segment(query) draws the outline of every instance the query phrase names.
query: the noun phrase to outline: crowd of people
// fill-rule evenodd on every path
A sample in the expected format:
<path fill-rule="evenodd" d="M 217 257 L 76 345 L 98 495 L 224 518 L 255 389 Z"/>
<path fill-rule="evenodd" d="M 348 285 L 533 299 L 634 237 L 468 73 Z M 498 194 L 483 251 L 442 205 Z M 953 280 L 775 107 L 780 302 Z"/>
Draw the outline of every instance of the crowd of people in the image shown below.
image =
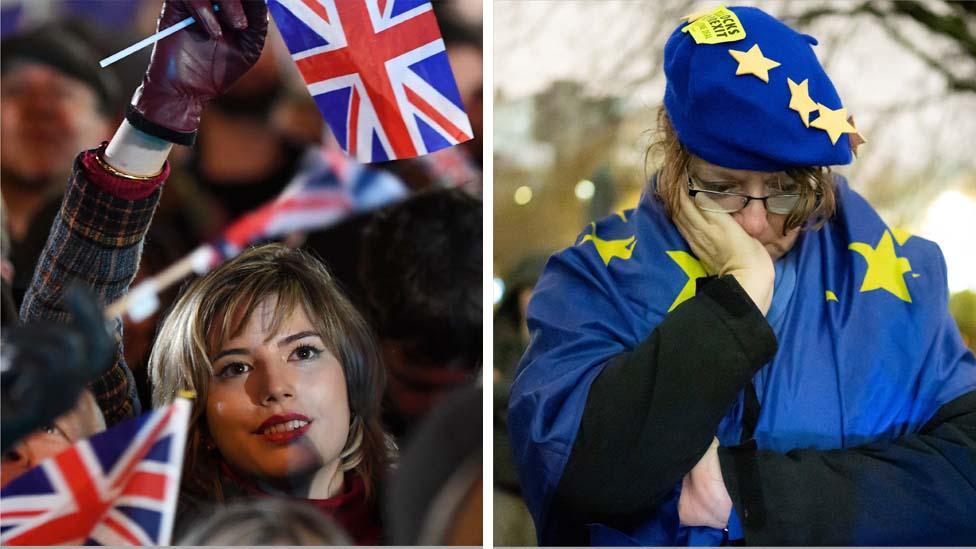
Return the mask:
<path fill-rule="evenodd" d="M 253 246 L 204 275 L 160 294 L 156 313 L 138 321 L 120 317 L 103 320 L 101 309 L 218 234 L 233 220 L 273 198 L 308 166 L 304 159 L 336 147 L 279 38 L 269 30 L 266 3 L 229 0 L 215 13 L 209 2 L 165 0 L 159 19 L 160 29 L 193 15 L 204 22 L 155 45 L 140 83 L 120 72 L 97 69 L 107 31 L 58 20 L 4 37 L 2 67 L 3 320 L 4 342 L 2 485 L 74 443 L 146 411 L 164 406 L 188 390 L 194 393 L 173 541 L 197 544 L 479 544 L 481 539 L 481 310 L 482 235 L 480 138 L 424 157 L 375 165 L 394 180 L 394 205 L 352 216 L 331 227 Z M 448 52 L 473 127 L 480 133 L 481 31 L 443 5 L 435 8 Z"/>
<path fill-rule="evenodd" d="M 172 541 L 192 545 L 480 545 L 482 538 L 482 327 L 481 32 L 441 2 L 434 7 L 475 139 L 422 157 L 379 163 L 383 207 L 348 215 L 332 226 L 254 244 L 203 274 L 160 292 L 152 315 L 103 317 L 106 306 L 120 299 L 313 170 L 329 169 L 337 146 L 268 19 L 266 2 L 163 0 L 159 28 L 193 16 L 200 22 L 113 69 L 97 69 L 97 59 L 152 31 L 136 26 L 130 38 L 72 17 L 5 33 L 0 49 L 2 350 L 2 487 L 77 442 L 193 394 Z M 970 516 L 976 497 L 976 381 L 969 319 L 960 337 L 947 305 L 944 265 L 937 246 L 913 235 L 896 235 L 832 167 L 849 163 L 862 139 L 811 46 L 817 41 L 756 8 L 720 9 L 677 26 L 663 53 L 667 85 L 653 149 L 660 163 L 636 208 L 589 225 L 571 247 L 550 257 L 527 257 L 512 273 L 494 325 L 494 508 L 496 545 L 641 545 L 967 543 L 976 539 Z"/>

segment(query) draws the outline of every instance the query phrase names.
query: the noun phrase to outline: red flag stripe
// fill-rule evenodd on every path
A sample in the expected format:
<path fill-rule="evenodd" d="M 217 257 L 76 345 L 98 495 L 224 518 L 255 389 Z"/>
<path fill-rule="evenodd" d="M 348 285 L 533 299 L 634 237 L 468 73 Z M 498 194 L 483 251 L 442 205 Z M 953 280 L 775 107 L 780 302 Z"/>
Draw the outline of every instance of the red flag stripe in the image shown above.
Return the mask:
<path fill-rule="evenodd" d="M 142 546 L 143 542 L 128 530 L 129 529 L 110 516 L 106 516 L 103 521 L 103 524 L 108 527 L 122 537 L 132 545 L 137 546 Z"/>
<path fill-rule="evenodd" d="M 275 204 L 276 209 L 297 209 L 301 210 L 310 209 L 318 209 L 331 206 L 340 207 L 349 207 L 350 203 L 345 196 L 327 196 L 323 197 L 315 196 L 300 196 L 286 198 Z"/>
<path fill-rule="evenodd" d="M 350 102 L 351 100 L 347 137 L 347 143 L 350 155 L 356 156 L 358 136 L 357 127 L 358 129 L 359 107 L 360 101 L 356 87 L 353 85 Z"/>
<path fill-rule="evenodd" d="M 132 478 L 124 490 L 124 495 L 129 496 L 142 496 L 157 499 L 164 499 L 165 493 L 167 476 L 163 474 L 140 471 L 133 474 Z"/>
<path fill-rule="evenodd" d="M 140 463 L 152 447 L 159 441 L 160 435 L 168 426 L 169 422 L 174 410 L 171 405 L 161 418 L 156 418 L 156 423 L 148 435 L 143 440 L 143 445 L 130 457 L 128 462 L 122 470 L 117 473 L 116 480 L 112 488 L 118 488 L 129 478 L 132 472 Z"/>
<path fill-rule="evenodd" d="M 471 137 L 451 122 L 436 109 L 431 106 L 418 94 L 408 87 L 404 87 L 409 101 L 423 113 L 432 119 L 458 141 L 465 141 Z"/>
<path fill-rule="evenodd" d="M 311 10 L 328 23 L 329 19 L 327 12 L 322 4 L 316 0 L 302 0 L 303 3 Z"/>
<path fill-rule="evenodd" d="M 0 517 L 5 518 L 12 518 L 27 517 L 36 516 L 47 512 L 47 510 L 24 510 L 20 511 L 4 511 L 0 513 Z"/>

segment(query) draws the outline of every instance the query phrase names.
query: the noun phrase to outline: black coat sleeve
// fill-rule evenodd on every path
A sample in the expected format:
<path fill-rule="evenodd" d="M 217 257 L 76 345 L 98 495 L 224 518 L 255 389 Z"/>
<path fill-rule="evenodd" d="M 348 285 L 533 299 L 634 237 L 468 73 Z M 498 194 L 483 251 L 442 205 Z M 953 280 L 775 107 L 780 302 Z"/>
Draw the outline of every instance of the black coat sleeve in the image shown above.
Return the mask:
<path fill-rule="evenodd" d="M 590 389 L 578 433 L 550 510 L 565 532 L 562 544 L 587 543 L 581 530 L 584 523 L 598 522 L 623 528 L 645 517 L 695 464 L 711 443 L 718 426 L 738 392 L 749 382 L 756 371 L 773 358 L 776 350 L 775 335 L 758 308 L 732 276 L 700 278 L 696 295 L 672 311 L 638 347 L 611 360 Z"/>
<path fill-rule="evenodd" d="M 976 394 L 974 390 L 944 405 L 920 431 L 886 443 L 869 444 L 849 449 L 823 451 L 813 450 L 796 450 L 785 453 L 755 450 L 751 445 L 718 449 L 724 480 L 743 526 L 748 545 L 976 545 Z"/>

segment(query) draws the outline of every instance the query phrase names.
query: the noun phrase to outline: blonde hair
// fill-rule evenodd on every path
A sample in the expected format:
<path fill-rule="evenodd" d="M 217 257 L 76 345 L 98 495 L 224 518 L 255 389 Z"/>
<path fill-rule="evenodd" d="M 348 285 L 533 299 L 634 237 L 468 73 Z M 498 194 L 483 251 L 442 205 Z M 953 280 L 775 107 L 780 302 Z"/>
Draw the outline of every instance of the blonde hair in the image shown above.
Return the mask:
<path fill-rule="evenodd" d="M 298 500 L 281 498 L 261 498 L 237 502 L 217 510 L 198 523 L 179 541 L 179 545 L 192 546 L 257 546 L 278 545 L 301 546 L 348 546 L 354 544 L 349 534 L 335 521 L 311 505 Z"/>
<path fill-rule="evenodd" d="M 324 265 L 309 254 L 277 244 L 269 244 L 248 250 L 191 284 L 174 305 L 161 327 L 148 364 L 151 381 L 153 407 L 170 404 L 181 390 L 196 391 L 184 462 L 183 488 L 188 494 L 224 501 L 225 497 L 219 474 L 220 459 L 206 447 L 210 441 L 205 416 L 205 406 L 214 372 L 210 359 L 224 342 L 240 333 L 256 308 L 267 298 L 277 298 L 276 312 L 270 330 L 276 331 L 284 317 L 301 306 L 325 344 L 341 363 L 345 375 L 351 418 L 346 444 L 340 456 L 342 471 L 353 470 L 361 476 L 369 496 L 374 482 L 384 474 L 393 447 L 380 422 L 380 406 L 385 380 L 380 357 L 372 333 L 363 318 L 342 293 Z"/>
<path fill-rule="evenodd" d="M 660 158 L 661 163 L 657 176 L 655 194 L 664 204 L 668 215 L 672 216 L 679 206 L 679 194 L 687 191 L 686 181 L 690 165 L 696 157 L 682 145 L 663 105 L 657 112 L 657 126 L 655 138 L 645 153 L 645 169 L 652 158 Z M 799 183 L 800 200 L 788 215 L 784 225 L 784 233 L 798 227 L 813 229 L 821 227 L 835 212 L 835 196 L 832 173 L 830 167 L 814 166 L 789 169 L 786 172 L 788 176 Z"/>

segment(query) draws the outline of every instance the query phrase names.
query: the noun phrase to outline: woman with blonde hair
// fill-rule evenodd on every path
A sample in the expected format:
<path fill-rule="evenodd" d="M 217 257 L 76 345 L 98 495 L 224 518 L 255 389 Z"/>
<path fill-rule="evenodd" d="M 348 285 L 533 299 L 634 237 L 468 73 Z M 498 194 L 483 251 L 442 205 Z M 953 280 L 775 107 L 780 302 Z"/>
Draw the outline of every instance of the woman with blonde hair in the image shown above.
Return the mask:
<path fill-rule="evenodd" d="M 191 284 L 166 317 L 149 361 L 154 408 L 170 403 L 181 390 L 197 392 L 188 437 L 181 496 L 181 521 L 207 509 L 205 505 L 248 496 L 277 495 L 305 499 L 336 519 L 358 543 L 376 544 L 380 536 L 375 504 L 376 483 L 385 473 L 392 446 L 378 418 L 384 379 L 377 348 L 367 324 L 339 289 L 323 264 L 304 252 L 273 244 L 250 249 Z"/>
<path fill-rule="evenodd" d="M 166 319 L 151 359 L 154 405 L 169 403 L 180 388 L 197 391 L 179 511 L 181 519 L 189 519 L 209 505 L 244 496 L 271 494 L 303 499 L 335 519 L 358 543 L 376 544 L 381 535 L 373 504 L 390 449 L 377 418 L 383 378 L 370 332 L 321 263 L 303 253 L 272 245 L 249 250 L 191 285 Z M 225 0 L 216 12 L 212 3 L 193 0 L 164 0 L 158 27 L 165 28 L 192 16 L 201 22 L 156 43 L 145 77 L 111 141 L 79 155 L 44 252 L 24 302 L 23 319 L 64 318 L 64 288 L 77 281 L 91 288 L 103 305 L 126 293 L 137 269 L 145 236 L 170 170 L 166 160 L 174 144 L 193 145 L 206 102 L 224 92 L 256 62 L 263 48 L 269 20 L 265 2 Z M 90 386 L 109 426 L 139 414 L 141 407 L 119 343 L 111 366 Z M 121 340 L 121 322 L 116 319 L 117 342 Z"/>

